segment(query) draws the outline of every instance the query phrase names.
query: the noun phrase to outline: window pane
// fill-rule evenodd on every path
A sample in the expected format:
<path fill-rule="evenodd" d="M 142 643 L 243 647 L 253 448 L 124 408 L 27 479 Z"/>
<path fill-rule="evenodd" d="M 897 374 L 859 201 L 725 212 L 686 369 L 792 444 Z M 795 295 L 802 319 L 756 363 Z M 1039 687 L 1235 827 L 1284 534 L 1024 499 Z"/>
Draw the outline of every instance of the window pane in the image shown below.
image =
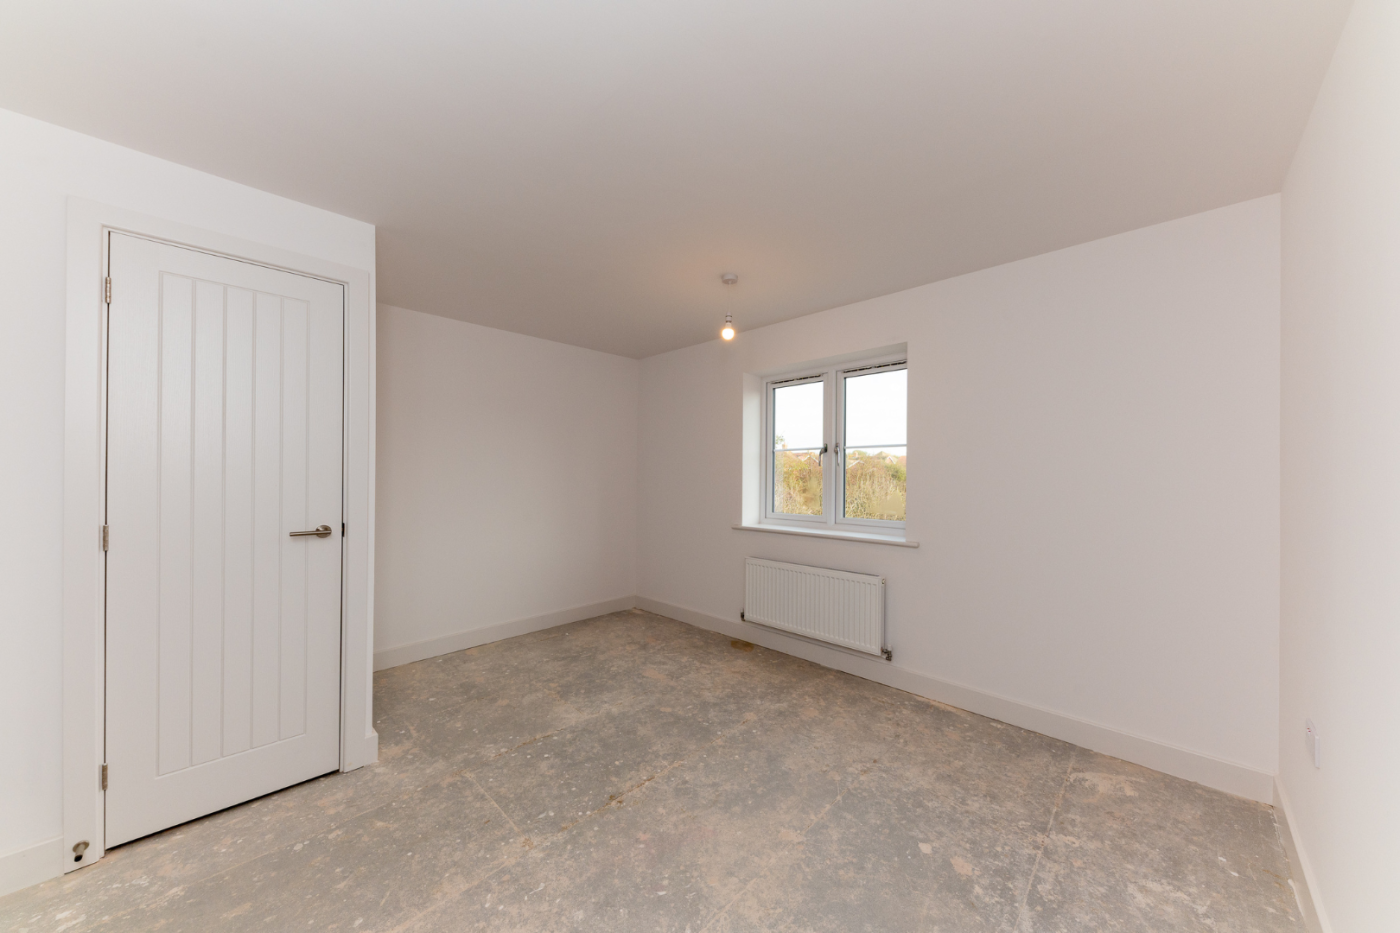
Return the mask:
<path fill-rule="evenodd" d="M 825 387 L 823 381 L 775 388 L 773 392 L 773 512 L 780 514 L 821 515 L 823 494 L 820 450 L 823 444 L 824 400 Z"/>
<path fill-rule="evenodd" d="M 907 370 L 894 370 L 845 378 L 845 437 L 843 447 L 845 497 L 843 514 L 849 518 L 905 521 L 907 446 Z"/>

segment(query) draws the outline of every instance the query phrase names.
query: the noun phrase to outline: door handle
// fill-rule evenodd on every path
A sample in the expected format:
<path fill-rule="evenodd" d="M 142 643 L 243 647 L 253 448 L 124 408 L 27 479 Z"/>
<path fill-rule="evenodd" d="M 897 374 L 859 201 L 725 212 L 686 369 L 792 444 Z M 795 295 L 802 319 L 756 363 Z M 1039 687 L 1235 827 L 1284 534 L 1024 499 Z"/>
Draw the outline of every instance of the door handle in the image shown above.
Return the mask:
<path fill-rule="evenodd" d="M 305 531 L 293 531 L 288 534 L 293 537 L 303 536 L 314 536 L 322 538 L 329 537 L 332 533 L 331 526 L 323 524 L 313 530 Z"/>

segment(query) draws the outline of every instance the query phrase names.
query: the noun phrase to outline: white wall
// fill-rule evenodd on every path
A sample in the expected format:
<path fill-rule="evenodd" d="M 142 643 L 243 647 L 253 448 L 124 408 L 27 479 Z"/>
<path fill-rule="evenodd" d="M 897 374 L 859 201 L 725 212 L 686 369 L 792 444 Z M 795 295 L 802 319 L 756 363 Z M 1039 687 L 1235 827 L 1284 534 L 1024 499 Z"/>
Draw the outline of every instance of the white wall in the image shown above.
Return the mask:
<path fill-rule="evenodd" d="M 1400 873 L 1400 798 L 1394 785 L 1400 773 L 1400 5 L 1390 0 L 1357 0 L 1283 191 L 1283 550 L 1280 781 L 1324 924 L 1340 932 L 1395 929 L 1396 876 Z M 1305 748 L 1303 723 L 1311 717 L 1322 737 L 1322 769 L 1314 769 Z"/>
<path fill-rule="evenodd" d="M 776 325 L 647 359 L 642 364 L 640 595 L 663 605 L 734 621 L 743 607 L 742 558 L 753 556 L 887 575 L 889 639 L 898 671 L 973 689 L 947 696 L 983 695 L 990 712 L 1021 705 L 1028 725 L 1117 749 L 1176 747 L 1149 762 L 1202 779 L 1267 798 L 1277 761 L 1279 252 L 1279 198 L 1272 196 Z M 918 550 L 731 530 L 741 513 L 741 375 L 905 341 L 909 360 L 908 535 Z"/>
<path fill-rule="evenodd" d="M 9 879 L 7 865 L 23 865 L 18 876 L 30 881 L 59 872 L 57 863 L 49 870 L 47 848 L 61 833 L 61 554 L 65 341 L 66 197 L 74 195 L 372 271 L 375 252 L 373 227 L 5 111 L 0 111 L 0 595 L 0 786 L 0 891 Z"/>
<path fill-rule="evenodd" d="M 376 604 L 376 665 L 383 667 L 606 611 L 630 604 L 636 590 L 636 525 L 638 361 L 393 307 L 379 307 Z"/>

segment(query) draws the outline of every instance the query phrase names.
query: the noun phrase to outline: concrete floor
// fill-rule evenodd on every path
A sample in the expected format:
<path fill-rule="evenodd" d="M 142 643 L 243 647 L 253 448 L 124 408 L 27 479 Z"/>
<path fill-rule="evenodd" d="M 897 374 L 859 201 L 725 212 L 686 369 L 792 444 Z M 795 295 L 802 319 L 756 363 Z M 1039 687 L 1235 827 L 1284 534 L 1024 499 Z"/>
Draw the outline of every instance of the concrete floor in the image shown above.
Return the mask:
<path fill-rule="evenodd" d="M 0 929 L 20 931 L 290 930 L 425 931 L 946 931 L 1210 930 L 1219 933 L 1302 930 L 1270 808 L 997 722 L 640 611 L 619 613 L 381 672 L 374 687 L 381 759 L 354 773 L 327 776 L 114 850 L 94 866 L 0 900 Z"/>

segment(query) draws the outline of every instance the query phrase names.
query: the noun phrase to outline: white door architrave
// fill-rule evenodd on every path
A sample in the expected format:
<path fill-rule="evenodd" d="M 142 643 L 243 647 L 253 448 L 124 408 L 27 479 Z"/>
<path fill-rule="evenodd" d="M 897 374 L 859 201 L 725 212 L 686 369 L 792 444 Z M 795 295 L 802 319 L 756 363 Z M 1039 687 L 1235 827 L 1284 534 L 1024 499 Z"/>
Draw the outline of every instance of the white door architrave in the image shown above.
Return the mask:
<path fill-rule="evenodd" d="M 108 232 L 124 233 L 343 285 L 345 292 L 343 470 L 345 535 L 341 572 L 339 770 L 350 771 L 377 759 L 378 738 L 371 725 L 372 663 L 374 432 L 374 335 L 373 270 L 355 268 L 76 198 L 68 199 L 68 231 L 63 550 L 63 852 L 65 872 L 97 862 L 105 852 L 105 796 L 101 787 L 106 715 L 104 617 L 105 573 L 101 534 L 104 512 L 107 311 L 106 294 Z"/>

